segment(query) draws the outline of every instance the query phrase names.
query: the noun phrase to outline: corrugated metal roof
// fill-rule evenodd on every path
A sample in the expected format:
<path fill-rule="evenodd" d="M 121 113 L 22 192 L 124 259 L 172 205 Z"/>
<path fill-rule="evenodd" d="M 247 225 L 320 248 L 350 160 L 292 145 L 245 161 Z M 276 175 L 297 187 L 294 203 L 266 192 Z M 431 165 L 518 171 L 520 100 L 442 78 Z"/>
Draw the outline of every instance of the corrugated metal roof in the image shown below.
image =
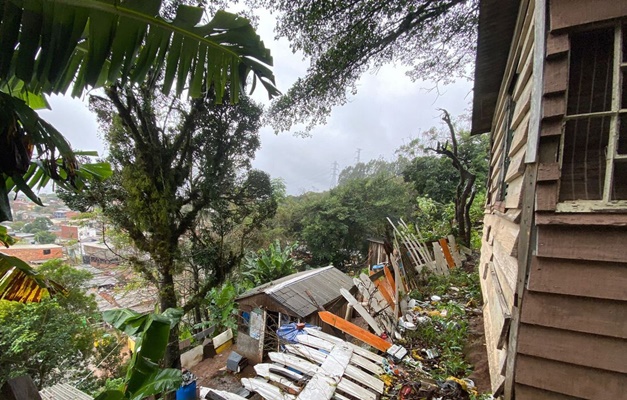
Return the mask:
<path fill-rule="evenodd" d="M 93 400 L 93 397 L 92 397 L 73 387 L 67 384 L 57 384 L 51 387 L 42 389 L 40 395 L 43 400 Z"/>
<path fill-rule="evenodd" d="M 333 266 L 330 266 L 322 268 L 299 272 L 280 279 L 257 287 L 246 292 L 235 300 L 241 300 L 248 297 L 264 293 L 275 301 L 291 311 L 296 315 L 302 317 L 306 317 L 317 310 L 317 306 L 312 301 L 305 291 L 307 291 L 311 294 L 317 304 L 323 306 L 340 297 L 341 297 L 340 290 L 342 288 L 349 290 L 354 286 L 352 279 Z"/>

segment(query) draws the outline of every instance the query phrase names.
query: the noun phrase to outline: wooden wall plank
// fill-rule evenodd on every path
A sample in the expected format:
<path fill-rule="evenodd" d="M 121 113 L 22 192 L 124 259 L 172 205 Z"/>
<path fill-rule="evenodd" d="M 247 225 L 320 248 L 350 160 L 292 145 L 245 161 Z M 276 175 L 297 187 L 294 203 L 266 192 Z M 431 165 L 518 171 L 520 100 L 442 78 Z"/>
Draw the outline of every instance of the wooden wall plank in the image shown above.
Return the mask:
<path fill-rule="evenodd" d="M 543 121 L 541 125 L 541 137 L 557 136 L 561 136 L 563 131 L 563 121 L 559 120 L 552 121 Z"/>
<path fill-rule="evenodd" d="M 494 254 L 493 261 L 506 301 L 510 311 L 513 305 L 515 289 L 518 272 L 518 268 L 517 259 L 507 254 L 501 245 L 495 241 L 492 250 Z"/>
<path fill-rule="evenodd" d="M 568 79 L 569 59 L 565 53 L 564 56 L 550 59 L 545 62 L 544 79 L 544 94 L 556 94 L 565 92 L 568 86 Z"/>
<path fill-rule="evenodd" d="M 495 337 L 494 329 L 492 326 L 492 318 L 489 308 L 486 303 L 483 308 L 484 329 L 490 376 L 492 392 L 494 392 L 504 383 L 504 378 L 501 372 L 501 365 L 503 360 L 506 355 L 506 350 L 500 349 L 502 350 L 497 349 L 498 337 Z M 482 293 L 489 293 L 484 289 L 487 280 L 481 280 L 482 288 Z"/>
<path fill-rule="evenodd" d="M 523 178 L 524 177 L 520 176 L 509 183 L 505 200 L 505 207 L 509 209 L 521 209 L 522 186 L 523 182 Z"/>
<path fill-rule="evenodd" d="M 537 257 L 532 257 L 528 288 L 533 291 L 615 300 L 627 301 L 627 269 L 624 264 L 598 262 L 557 259 Z"/>
<path fill-rule="evenodd" d="M 625 248 L 627 241 L 627 229 L 619 227 L 575 226 L 554 226 L 546 225 L 538 228 L 538 239 L 537 256 L 547 257 L 599 261 L 618 262 L 627 263 L 627 252 Z"/>
<path fill-rule="evenodd" d="M 536 189 L 536 200 L 535 211 L 555 211 L 558 200 L 558 186 L 557 182 L 551 182 L 549 183 L 538 183 Z"/>
<path fill-rule="evenodd" d="M 618 301 L 543 293 L 525 290 L 522 308 L 521 321 L 525 323 L 581 332 L 627 339 L 627 303 Z"/>
<path fill-rule="evenodd" d="M 510 159 L 510 163 L 508 167 L 507 172 L 505 176 L 505 181 L 509 183 L 513 180 L 523 175 L 525 167 L 524 161 L 525 153 L 525 149 L 523 149 L 514 155 Z"/>
<path fill-rule="evenodd" d="M 566 109 L 566 100 L 563 94 L 560 93 L 555 95 L 545 95 L 543 99 L 542 119 L 555 118 L 560 118 L 565 115 Z"/>
<path fill-rule="evenodd" d="M 496 241 L 499 241 L 506 254 L 515 257 L 517 252 L 517 247 L 519 231 L 519 225 L 509 221 L 496 215 L 492 215 L 491 233 Z"/>
<path fill-rule="evenodd" d="M 569 38 L 567 33 L 550 33 L 547 38 L 546 47 L 546 57 L 549 58 L 562 55 L 570 50 L 570 43 Z"/>
<path fill-rule="evenodd" d="M 516 103 L 511 123 L 512 127 L 516 127 L 520 125 L 524 119 L 529 113 L 531 106 L 532 85 L 533 81 L 529 79 L 529 81 L 523 92 L 521 94 L 519 99 L 515 99 Z"/>
<path fill-rule="evenodd" d="M 593 1 L 585 0 L 552 0 L 550 3 L 550 19 L 551 23 L 550 28 L 553 31 L 577 25 L 581 25 L 594 22 L 624 17 L 627 13 L 627 2 L 611 0 L 597 0 Z"/>
<path fill-rule="evenodd" d="M 560 167 L 559 163 L 540 163 L 538 167 L 538 175 L 537 180 L 540 182 L 550 181 L 554 181 L 559 180 L 560 176 L 561 176 Z"/>
<path fill-rule="evenodd" d="M 518 339 L 518 354 L 524 354 L 582 366 L 618 372 L 627 373 L 627 363 L 625 359 L 627 352 L 627 340 L 590 334 L 526 324 L 521 324 Z"/>
<path fill-rule="evenodd" d="M 519 400 L 581 400 L 578 398 L 561 394 L 536 388 L 529 386 L 521 384 L 516 384 L 515 389 L 516 399 Z"/>
<path fill-rule="evenodd" d="M 598 213 L 538 213 L 536 216 L 536 225 L 572 225 L 579 226 L 586 225 L 609 226 L 627 226 L 627 214 L 605 213 Z"/>
<path fill-rule="evenodd" d="M 625 378 L 623 374 L 594 369 L 520 354 L 517 358 L 515 381 L 522 384 L 586 399 L 617 399 L 624 398 Z"/>
<path fill-rule="evenodd" d="M 527 114 L 519 126 L 515 129 L 514 133 L 510 147 L 510 154 L 509 152 L 510 157 L 518 152 L 526 143 L 529 123 L 529 115 Z"/>
<path fill-rule="evenodd" d="M 511 312 L 507 304 L 503 293 L 502 286 L 494 269 L 494 263 L 489 264 L 490 269 L 486 281 L 486 286 L 488 297 L 488 301 L 487 306 L 490 310 L 491 325 L 493 338 L 496 342 L 497 349 L 503 349 L 507 336 L 511 319 Z"/>

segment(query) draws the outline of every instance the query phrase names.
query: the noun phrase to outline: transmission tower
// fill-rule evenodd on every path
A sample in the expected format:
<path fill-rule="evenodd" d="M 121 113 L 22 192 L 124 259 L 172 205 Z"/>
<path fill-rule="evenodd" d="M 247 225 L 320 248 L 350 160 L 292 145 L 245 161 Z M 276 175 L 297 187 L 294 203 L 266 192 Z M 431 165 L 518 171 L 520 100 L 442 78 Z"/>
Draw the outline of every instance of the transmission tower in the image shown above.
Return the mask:
<path fill-rule="evenodd" d="M 359 164 L 360 162 L 360 154 L 362 150 L 361 148 L 357 148 L 356 153 L 356 163 Z"/>
<path fill-rule="evenodd" d="M 334 161 L 333 165 L 332 163 L 332 179 L 331 186 L 332 188 L 336 186 L 337 184 L 338 173 L 339 165 L 337 161 Z"/>

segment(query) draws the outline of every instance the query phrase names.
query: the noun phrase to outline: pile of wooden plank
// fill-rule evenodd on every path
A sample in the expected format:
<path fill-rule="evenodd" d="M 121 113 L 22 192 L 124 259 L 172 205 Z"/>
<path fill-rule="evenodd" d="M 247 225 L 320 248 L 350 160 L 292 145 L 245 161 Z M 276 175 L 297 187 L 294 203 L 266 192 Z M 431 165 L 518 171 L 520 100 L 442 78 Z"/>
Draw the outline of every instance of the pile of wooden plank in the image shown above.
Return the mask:
<path fill-rule="evenodd" d="M 450 235 L 446 238 L 442 238 L 432 243 L 433 257 L 418 227 L 410 228 L 401 218 L 397 225 L 388 217 L 388 221 L 393 228 L 398 249 L 405 248 L 417 272 L 421 273 L 425 268 L 438 275 L 448 275 L 451 268 L 462 266 L 462 254 L 458 247 L 454 236 Z"/>
<path fill-rule="evenodd" d="M 377 376 L 383 373 L 384 358 L 360 347 L 314 329 L 305 328 L 306 334 L 296 336 L 299 343 L 285 346 L 286 353 L 273 352 L 268 354 L 272 363 L 256 364 L 255 369 L 257 378 L 242 378 L 242 384 L 247 389 L 258 393 L 266 400 L 327 400 L 331 399 L 346 400 L 350 397 L 368 400 L 376 400 L 384 392 L 384 382 Z"/>

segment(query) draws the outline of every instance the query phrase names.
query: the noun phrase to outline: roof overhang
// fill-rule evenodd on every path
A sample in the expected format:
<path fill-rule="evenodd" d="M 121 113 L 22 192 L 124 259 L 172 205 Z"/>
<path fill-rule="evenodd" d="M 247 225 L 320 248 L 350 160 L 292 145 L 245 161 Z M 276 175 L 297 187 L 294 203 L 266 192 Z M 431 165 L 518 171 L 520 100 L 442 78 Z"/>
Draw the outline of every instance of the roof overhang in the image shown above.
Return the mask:
<path fill-rule="evenodd" d="M 476 57 L 475 70 L 471 134 L 480 134 L 490 131 L 495 110 L 509 54 L 518 15 L 520 0 L 480 0 L 480 7 L 477 52 Z"/>

